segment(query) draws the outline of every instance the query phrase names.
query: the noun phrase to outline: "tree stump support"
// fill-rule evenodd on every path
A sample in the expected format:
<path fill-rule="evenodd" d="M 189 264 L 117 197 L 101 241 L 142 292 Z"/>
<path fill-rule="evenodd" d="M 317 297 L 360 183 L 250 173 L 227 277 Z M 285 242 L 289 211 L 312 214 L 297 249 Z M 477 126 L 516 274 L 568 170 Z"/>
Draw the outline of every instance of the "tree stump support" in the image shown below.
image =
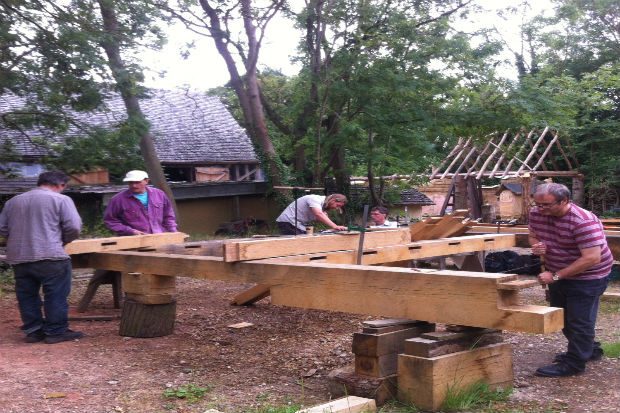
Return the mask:
<path fill-rule="evenodd" d="M 122 278 L 123 287 L 127 297 L 124 303 L 120 321 L 119 334 L 123 336 L 145 338 L 165 336 L 173 333 L 176 314 L 176 277 L 136 273 L 123 273 Z"/>

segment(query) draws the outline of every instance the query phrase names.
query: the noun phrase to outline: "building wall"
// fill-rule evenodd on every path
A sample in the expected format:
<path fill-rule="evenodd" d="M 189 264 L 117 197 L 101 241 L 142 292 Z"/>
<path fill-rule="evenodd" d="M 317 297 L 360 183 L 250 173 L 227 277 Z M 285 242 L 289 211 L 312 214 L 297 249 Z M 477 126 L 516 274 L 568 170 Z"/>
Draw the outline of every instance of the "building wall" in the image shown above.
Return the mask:
<path fill-rule="evenodd" d="M 273 228 L 275 219 L 280 212 L 274 201 L 263 196 L 239 196 L 238 209 L 239 217 L 236 212 L 237 206 L 234 197 L 228 197 L 184 200 L 178 200 L 177 205 L 179 210 L 180 220 L 180 225 L 179 230 L 195 236 L 206 235 L 213 235 L 222 223 L 229 222 L 239 219 L 250 218 L 264 220 L 271 227 Z"/>
<path fill-rule="evenodd" d="M 400 205 L 395 205 L 389 208 L 389 216 L 392 217 L 400 216 L 402 219 L 406 217 L 406 222 L 408 222 L 412 219 L 420 219 L 422 216 L 422 206 L 418 205 L 406 205 L 408 206 Z M 394 221 L 395 219 L 390 218 Z M 405 222 L 404 220 L 400 222 Z"/>
<path fill-rule="evenodd" d="M 428 183 L 427 185 L 419 187 L 418 190 L 424 194 L 434 202 L 434 205 L 423 206 L 421 210 L 421 215 L 435 216 L 439 215 L 449 189 L 451 179 L 435 179 Z"/>

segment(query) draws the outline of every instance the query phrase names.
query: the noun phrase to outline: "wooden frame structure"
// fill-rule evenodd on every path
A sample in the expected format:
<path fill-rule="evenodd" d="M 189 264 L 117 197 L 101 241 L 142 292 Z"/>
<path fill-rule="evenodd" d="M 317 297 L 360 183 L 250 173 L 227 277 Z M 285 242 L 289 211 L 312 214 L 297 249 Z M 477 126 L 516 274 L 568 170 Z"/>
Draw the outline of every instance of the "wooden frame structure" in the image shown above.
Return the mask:
<path fill-rule="evenodd" d="M 567 140 L 562 146 L 562 138 L 558 131 L 546 127 L 542 132 L 536 129 L 528 131 L 522 130 L 513 133 L 509 130 L 502 134 L 491 134 L 481 144 L 473 139 L 459 138 L 457 144 L 443 161 L 433 169 L 429 177 L 429 180 L 451 178 L 451 184 L 441 211 L 442 216 L 448 207 L 463 208 L 465 199 L 469 200 L 472 218 L 481 218 L 481 202 L 480 183 L 482 179 L 496 178 L 500 179 L 515 178 L 520 180 L 523 187 L 524 222 L 529 211 L 529 196 L 532 178 L 543 177 L 551 178 L 558 177 L 572 178 L 573 199 L 579 205 L 583 205 L 584 193 L 583 175 L 576 169 L 579 165 L 573 150 Z M 458 192 L 461 200 L 456 200 Z"/>
<path fill-rule="evenodd" d="M 170 239 L 151 236 L 150 247 L 132 251 L 123 251 L 127 248 L 121 241 L 136 242 L 139 237 L 119 237 L 114 247 L 117 251 L 96 252 L 102 243 L 94 239 L 92 249 L 81 246 L 82 253 L 73 255 L 74 265 L 120 271 L 124 273 L 156 274 L 157 279 L 180 276 L 244 283 L 254 283 L 269 287 L 273 304 L 363 314 L 535 333 L 548 333 L 559 331 L 564 323 L 562 309 L 520 304 L 519 289 L 535 286 L 536 282 L 518 280 L 516 275 L 475 272 L 388 267 L 378 265 L 399 261 L 508 248 L 515 245 L 515 236 L 511 234 L 453 238 L 429 241 L 411 242 L 409 228 L 366 233 L 362 265 L 354 265 L 360 235 L 356 233 L 337 235 L 322 235 L 253 240 L 228 240 L 224 242 L 177 244 L 164 246 Z M 170 295 L 169 286 L 164 294 Z M 148 285 L 154 286 L 152 278 Z"/>
<path fill-rule="evenodd" d="M 560 133 L 547 127 L 541 132 L 535 129 L 528 132 L 522 130 L 512 134 L 509 130 L 502 134 L 492 134 L 481 149 L 472 138 L 466 139 L 460 138 L 457 144 L 439 166 L 434 168 L 429 178 L 434 179 L 451 178 L 458 175 L 466 177 L 471 176 L 479 180 L 483 178 L 501 178 L 520 177 L 527 173 L 533 176 L 544 176 L 548 177 L 561 176 L 576 177 L 580 175 L 575 169 L 579 166 L 571 147 L 567 144 L 568 152 L 562 147 Z"/>

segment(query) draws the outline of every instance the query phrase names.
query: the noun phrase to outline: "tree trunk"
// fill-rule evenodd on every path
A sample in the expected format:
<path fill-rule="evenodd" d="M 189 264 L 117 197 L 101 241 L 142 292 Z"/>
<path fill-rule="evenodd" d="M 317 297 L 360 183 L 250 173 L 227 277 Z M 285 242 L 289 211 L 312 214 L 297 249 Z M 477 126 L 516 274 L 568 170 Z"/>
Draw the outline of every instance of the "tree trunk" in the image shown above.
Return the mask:
<path fill-rule="evenodd" d="M 265 115 L 260 98 L 260 89 L 257 76 L 256 65 L 260 48 L 260 43 L 256 37 L 256 28 L 252 22 L 251 0 L 241 0 L 241 7 L 248 48 L 248 58 L 244 61 L 246 73 L 242 79 L 235 62 L 227 46 L 229 42 L 229 33 L 223 28 L 217 10 L 210 5 L 209 0 L 199 0 L 201 6 L 209 18 L 210 24 L 207 28 L 213 39 L 219 53 L 225 61 L 230 77 L 232 86 L 239 100 L 247 129 L 255 145 L 261 150 L 267 164 L 267 169 L 272 185 L 279 185 L 281 181 L 281 176 L 278 164 L 278 157 L 268 132 L 265 119 Z"/>
<path fill-rule="evenodd" d="M 135 92 L 137 79 L 126 66 L 121 57 L 118 36 L 119 25 L 113 2 L 109 0 L 98 0 L 102 16 L 104 29 L 106 36 L 102 37 L 101 44 L 108 58 L 108 63 L 125 105 L 128 116 L 128 123 L 137 129 L 140 135 L 140 149 L 145 162 L 147 172 L 154 185 L 165 192 L 173 206 L 178 223 L 179 217 L 176 202 L 164 174 L 154 146 L 149 124 L 141 110 L 138 98 Z"/>
<path fill-rule="evenodd" d="M 119 328 L 119 335 L 124 336 L 142 338 L 160 337 L 172 334 L 174 330 L 175 317 L 176 313 L 176 301 L 164 304 L 145 304 L 133 300 L 127 299 L 123 305 L 121 320 Z"/>

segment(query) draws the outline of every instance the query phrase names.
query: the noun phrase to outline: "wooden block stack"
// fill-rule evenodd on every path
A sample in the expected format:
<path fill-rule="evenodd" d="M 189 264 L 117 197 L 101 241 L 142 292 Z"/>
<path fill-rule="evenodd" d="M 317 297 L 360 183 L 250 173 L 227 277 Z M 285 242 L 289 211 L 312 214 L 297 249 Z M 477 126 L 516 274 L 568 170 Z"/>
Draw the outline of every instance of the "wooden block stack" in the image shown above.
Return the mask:
<path fill-rule="evenodd" d="M 496 330 L 472 328 L 461 332 L 436 332 L 423 334 L 419 337 L 409 339 L 405 342 L 404 353 L 398 356 L 398 399 L 403 402 L 413 404 L 422 410 L 436 411 L 440 409 L 446 397 L 448 390 L 458 391 L 481 381 L 495 388 L 512 386 L 513 378 L 512 350 L 510 344 L 502 342 L 502 334 Z"/>
<path fill-rule="evenodd" d="M 379 406 L 396 397 L 398 353 L 403 351 L 405 340 L 434 330 L 434 324 L 413 320 L 393 319 L 368 321 L 364 323 L 363 332 L 354 334 L 352 348 L 355 358 L 355 367 L 347 367 L 333 371 L 329 376 L 329 387 L 332 397 L 337 397 L 349 394 L 364 397 L 374 398 Z"/>
<path fill-rule="evenodd" d="M 404 348 L 405 340 L 413 337 L 417 337 L 424 333 L 434 330 L 434 325 L 426 322 L 411 320 L 389 319 L 364 322 L 362 333 L 353 333 L 352 351 L 355 355 L 355 373 L 363 375 L 380 378 L 396 374 L 398 354 L 402 352 Z"/>

